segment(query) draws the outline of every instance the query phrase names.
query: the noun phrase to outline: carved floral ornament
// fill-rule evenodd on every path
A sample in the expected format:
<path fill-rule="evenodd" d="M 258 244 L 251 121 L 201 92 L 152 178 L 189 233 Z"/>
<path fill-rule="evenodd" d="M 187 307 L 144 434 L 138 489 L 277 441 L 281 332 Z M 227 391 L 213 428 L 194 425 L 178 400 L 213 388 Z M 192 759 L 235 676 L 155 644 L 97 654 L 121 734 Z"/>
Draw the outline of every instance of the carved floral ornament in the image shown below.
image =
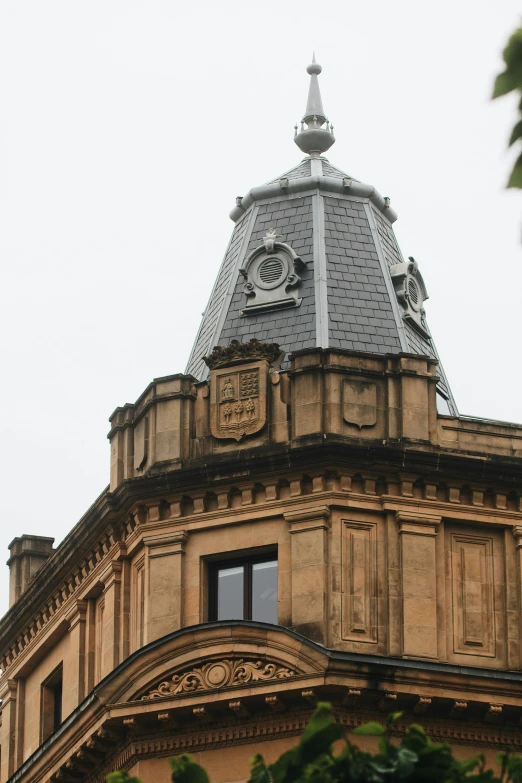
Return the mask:
<path fill-rule="evenodd" d="M 226 346 L 215 346 L 211 354 L 203 359 L 209 368 L 212 369 L 248 362 L 257 361 L 265 359 L 269 364 L 273 364 L 280 356 L 282 352 L 277 343 L 266 343 L 254 338 L 247 342 L 242 343 L 237 340 L 232 340 L 230 344 Z"/>
<path fill-rule="evenodd" d="M 199 691 L 213 690 L 233 686 L 240 686 L 250 683 L 291 678 L 296 675 L 295 671 L 286 667 L 260 660 L 254 661 L 247 661 L 243 659 L 231 660 L 225 660 L 209 662 L 201 667 L 195 668 L 181 674 L 174 674 L 170 679 L 163 681 L 140 699 L 144 700 L 152 700 L 163 697 Z"/>

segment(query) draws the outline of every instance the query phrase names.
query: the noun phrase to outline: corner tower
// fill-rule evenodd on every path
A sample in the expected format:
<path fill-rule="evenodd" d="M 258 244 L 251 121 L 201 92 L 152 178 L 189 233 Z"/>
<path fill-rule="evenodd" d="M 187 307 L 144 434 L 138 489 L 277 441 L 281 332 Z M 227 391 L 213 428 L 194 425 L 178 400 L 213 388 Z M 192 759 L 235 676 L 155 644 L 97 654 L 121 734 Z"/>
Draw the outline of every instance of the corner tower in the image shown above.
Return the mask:
<path fill-rule="evenodd" d="M 252 338 L 279 344 L 287 356 L 301 349 L 338 348 L 375 354 L 414 353 L 439 358 L 427 324 L 423 302 L 429 297 L 416 260 L 404 259 L 392 229 L 397 216 L 386 197 L 382 197 L 377 190 L 337 168 L 322 155 L 335 143 L 333 128 L 324 111 L 318 81 L 322 68 L 314 59 L 307 69 L 310 76 L 309 95 L 300 130 L 296 124 L 294 141 L 306 157 L 294 168 L 237 198 L 229 217 L 236 223 L 187 365 L 187 373 L 203 381 L 209 373 L 203 358 L 217 345 L 227 345 L 233 340 L 244 342 Z M 439 361 L 439 401 L 445 400 L 451 414 L 457 411 L 448 382 Z"/>

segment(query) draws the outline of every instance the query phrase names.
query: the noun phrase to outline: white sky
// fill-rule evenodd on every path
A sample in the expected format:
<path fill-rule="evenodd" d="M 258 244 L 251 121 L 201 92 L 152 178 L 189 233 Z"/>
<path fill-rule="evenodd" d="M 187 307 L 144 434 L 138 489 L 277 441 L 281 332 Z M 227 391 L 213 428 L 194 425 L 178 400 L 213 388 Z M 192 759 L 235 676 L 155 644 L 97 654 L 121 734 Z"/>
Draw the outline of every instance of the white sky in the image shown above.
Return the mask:
<path fill-rule="evenodd" d="M 511 159 L 505 145 L 515 118 L 515 101 L 511 97 L 492 103 L 489 97 L 507 37 L 519 22 L 521 6 L 513 0 L 443 0 L 429 5 L 418 0 L 347 2 L 201 0 L 193 3 L 153 0 L 3 0 L 0 4 L 0 256 L 2 267 L 1 475 L 3 480 L 0 552 L 8 557 L 7 546 L 14 536 L 27 533 L 63 538 L 108 483 L 108 417 L 117 405 L 134 401 L 153 377 L 182 372 L 233 226 L 228 216 L 236 197 L 297 164 L 303 156 L 292 142 L 293 127 L 304 111 L 309 80 L 305 70 L 314 48 L 324 71 L 320 79 L 325 109 L 334 123 L 337 142 L 327 155 L 333 163 L 390 197 L 400 217 L 395 227 L 404 254 L 417 258 L 429 291 L 428 319 L 461 413 L 513 421 L 522 421 L 520 339 L 522 193 L 503 190 Z M 8 568 L 1 567 L 0 614 L 7 609 Z"/>

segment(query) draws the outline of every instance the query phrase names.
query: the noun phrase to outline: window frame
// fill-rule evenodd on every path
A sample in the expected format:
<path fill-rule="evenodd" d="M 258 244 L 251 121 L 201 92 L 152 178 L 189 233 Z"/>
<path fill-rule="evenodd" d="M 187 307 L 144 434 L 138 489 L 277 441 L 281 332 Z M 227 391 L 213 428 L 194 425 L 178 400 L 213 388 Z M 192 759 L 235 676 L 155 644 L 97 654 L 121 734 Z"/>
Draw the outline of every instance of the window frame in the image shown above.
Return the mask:
<path fill-rule="evenodd" d="M 41 684 L 40 707 L 40 743 L 44 741 L 56 731 L 63 722 L 63 661 L 45 679 Z"/>
<path fill-rule="evenodd" d="M 236 618 L 245 620 L 252 621 L 252 587 L 253 583 L 252 576 L 252 568 L 255 564 L 273 561 L 277 561 L 279 577 L 279 565 L 278 552 L 277 547 L 266 551 L 249 554 L 244 554 L 240 556 L 224 557 L 218 560 L 214 560 L 208 563 L 208 617 L 211 622 L 218 621 L 218 571 L 225 568 L 244 567 L 243 582 L 243 618 Z"/>

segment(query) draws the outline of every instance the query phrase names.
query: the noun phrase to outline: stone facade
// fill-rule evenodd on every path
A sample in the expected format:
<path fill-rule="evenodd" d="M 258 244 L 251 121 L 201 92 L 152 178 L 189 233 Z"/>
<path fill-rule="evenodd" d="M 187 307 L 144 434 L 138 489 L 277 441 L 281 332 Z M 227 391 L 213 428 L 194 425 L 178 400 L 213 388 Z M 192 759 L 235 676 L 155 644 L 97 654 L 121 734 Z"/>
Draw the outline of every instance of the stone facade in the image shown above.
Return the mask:
<path fill-rule="evenodd" d="M 280 370 L 276 347 L 236 343 L 213 359 L 206 382 L 182 374 L 156 379 L 134 405 L 116 409 L 111 418 L 111 484 L 55 552 L 49 539 L 15 538 L 10 562 L 14 581 L 11 609 L 0 624 L 2 678 L 1 781 L 103 781 L 107 771 L 123 767 L 151 782 L 165 774 L 166 757 L 181 751 L 194 752 L 216 782 L 244 779 L 254 751 L 273 759 L 296 739 L 318 699 L 330 699 L 347 730 L 370 718 L 380 719 L 399 708 L 405 712 L 397 734 L 413 719 L 422 722 L 435 739 L 449 739 L 462 757 L 483 749 L 489 760 L 504 746 L 522 747 L 518 723 L 522 718 L 522 489 L 522 426 L 437 414 L 437 360 L 417 355 L 310 349 L 294 353 L 286 370 Z M 278 625 L 242 620 L 210 620 L 212 563 L 248 553 L 271 553 L 278 563 Z M 61 697 L 61 725 L 53 725 L 53 709 Z M 34 553 L 42 564 L 35 574 Z"/>
<path fill-rule="evenodd" d="M 110 418 L 110 485 L 55 551 L 51 538 L 27 535 L 15 538 L 10 547 L 10 610 L 0 622 L 0 783 L 104 783 L 107 772 L 125 768 L 148 783 L 168 779 L 167 756 L 189 750 L 208 770 L 213 783 L 245 780 L 251 755 L 261 752 L 269 763 L 296 741 L 319 699 L 332 701 L 339 720 L 349 731 L 367 719 L 382 720 L 397 709 L 405 713 L 393 730 L 398 737 L 411 720 L 421 721 L 435 740 L 449 740 L 461 758 L 483 751 L 490 765 L 503 748 L 522 750 L 522 426 L 459 416 L 425 319 L 426 288 L 415 258 L 403 259 L 391 227 L 396 218 L 388 198 L 329 164 L 321 155 L 334 143 L 333 128 L 324 114 L 317 80 L 322 68 L 313 61 L 307 110 L 294 141 L 311 156 L 289 172 L 239 198 L 231 214 L 235 227 L 185 373 L 155 379 L 134 404 L 117 408 Z"/>

